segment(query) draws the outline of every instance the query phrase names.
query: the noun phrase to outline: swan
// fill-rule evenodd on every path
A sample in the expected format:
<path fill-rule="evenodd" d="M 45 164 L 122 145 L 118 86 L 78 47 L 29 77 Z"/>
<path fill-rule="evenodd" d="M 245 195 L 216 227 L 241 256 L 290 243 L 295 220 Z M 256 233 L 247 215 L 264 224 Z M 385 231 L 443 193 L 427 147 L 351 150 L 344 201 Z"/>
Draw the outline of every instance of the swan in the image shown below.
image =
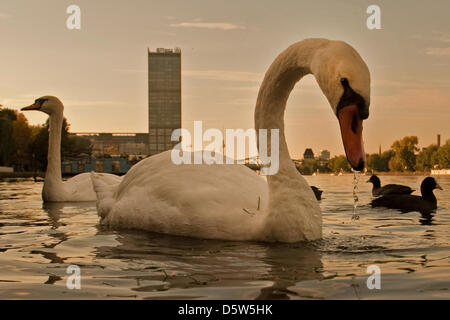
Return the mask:
<path fill-rule="evenodd" d="M 299 173 L 289 155 L 284 133 L 284 115 L 287 99 L 297 81 L 307 74 L 313 74 L 339 120 L 342 138 L 348 161 L 355 170 L 363 170 L 365 159 L 362 138 L 362 122 L 369 116 L 370 92 L 370 74 L 367 66 L 356 50 L 344 42 L 324 39 L 306 39 L 290 46 L 275 59 L 266 73 L 258 94 L 255 111 L 255 129 L 279 129 L 279 169 L 276 174 L 267 176 L 267 181 L 244 165 L 232 164 L 174 165 L 171 160 L 171 151 L 167 151 L 142 160 L 131 168 L 117 187 L 107 185 L 99 175 L 91 173 L 97 197 L 97 209 L 101 223 L 113 228 L 132 228 L 168 234 L 210 239 L 285 242 L 312 241 L 322 237 L 322 218 L 320 208 L 313 192 L 304 177 Z M 270 136 L 267 145 L 270 153 Z"/>
<path fill-rule="evenodd" d="M 60 100 L 53 96 L 44 96 L 35 100 L 35 102 L 29 106 L 22 108 L 21 111 L 36 110 L 49 114 L 49 140 L 48 153 L 47 157 L 48 161 L 42 193 L 43 202 L 68 202 L 93 201 L 97 200 L 89 173 L 85 173 L 79 174 L 66 181 L 62 181 L 61 166 L 61 135 L 64 116 L 63 115 L 64 106 Z M 111 174 L 101 174 L 103 181 L 111 185 L 117 185 L 121 182 L 121 177 Z"/>

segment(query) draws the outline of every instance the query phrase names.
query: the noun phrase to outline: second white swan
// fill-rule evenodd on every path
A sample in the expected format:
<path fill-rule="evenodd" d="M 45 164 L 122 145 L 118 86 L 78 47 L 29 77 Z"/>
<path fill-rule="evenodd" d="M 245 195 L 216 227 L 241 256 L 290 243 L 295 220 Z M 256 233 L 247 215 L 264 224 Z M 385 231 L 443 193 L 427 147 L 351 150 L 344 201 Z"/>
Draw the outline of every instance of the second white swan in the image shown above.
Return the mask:
<path fill-rule="evenodd" d="M 343 42 L 324 39 L 307 39 L 290 46 L 276 58 L 266 73 L 257 98 L 255 113 L 255 129 L 279 129 L 279 172 L 266 178 L 268 182 L 243 165 L 176 165 L 171 162 L 170 150 L 141 161 L 130 169 L 118 187 L 111 187 L 98 174 L 92 173 L 93 184 L 98 197 L 97 206 L 101 222 L 115 228 L 132 228 L 177 235 L 214 239 L 237 240 L 253 240 L 291 242 L 320 239 L 322 234 L 322 217 L 318 203 L 307 182 L 296 169 L 289 155 L 284 133 L 284 114 L 287 100 L 296 82 L 306 75 L 313 74 L 339 120 L 343 142 L 347 157 L 353 169 L 360 170 L 364 167 L 365 157 L 362 139 L 362 121 L 368 117 L 370 98 L 370 74 L 365 62 L 351 46 Z"/>
<path fill-rule="evenodd" d="M 61 166 L 61 135 L 64 116 L 63 115 L 64 107 L 61 101 L 57 98 L 53 96 L 44 96 L 35 100 L 32 105 L 22 108 L 21 111 L 35 110 L 43 112 L 49 115 L 49 140 L 47 161 L 48 160 L 42 194 L 43 202 L 69 202 L 96 201 L 96 196 L 89 173 L 82 173 L 77 175 L 66 181 L 62 181 Z M 121 177 L 111 174 L 100 174 L 105 184 L 117 187 L 121 180 Z"/>

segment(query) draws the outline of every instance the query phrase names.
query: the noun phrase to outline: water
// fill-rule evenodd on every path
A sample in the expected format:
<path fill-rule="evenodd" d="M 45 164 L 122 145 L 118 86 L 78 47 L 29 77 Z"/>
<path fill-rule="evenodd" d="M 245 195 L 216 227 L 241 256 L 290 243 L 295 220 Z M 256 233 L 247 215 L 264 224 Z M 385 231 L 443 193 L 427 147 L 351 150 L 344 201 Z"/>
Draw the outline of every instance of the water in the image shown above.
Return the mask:
<path fill-rule="evenodd" d="M 358 187 L 358 221 L 352 220 L 354 207 L 352 175 L 306 177 L 310 183 L 324 190 L 322 206 L 324 224 L 322 240 L 307 244 L 274 244 L 201 240 L 134 231 L 112 231 L 99 226 L 94 203 L 43 205 L 40 196 L 42 184 L 31 181 L 0 182 L 0 298 L 38 299 L 168 299 L 318 299 L 335 298 L 342 299 L 418 298 L 433 299 L 450 299 L 450 176 L 437 179 L 445 191 L 435 190 L 438 201 L 437 214 L 430 220 L 415 212 L 404 214 L 391 210 L 369 207 L 371 185 L 364 183 L 367 177 L 361 176 Z M 81 267 L 81 290 L 70 290 L 66 288 L 67 268 L 71 263 Z M 366 285 L 368 275 L 365 270 L 373 263 L 381 268 L 381 290 L 369 290 Z M 381 176 L 382 183 L 403 183 L 418 189 L 423 177 L 395 177 Z"/>
<path fill-rule="evenodd" d="M 354 171 L 352 168 L 353 174 L 353 198 L 354 202 L 352 219 L 355 220 L 359 220 L 359 216 L 357 213 L 357 208 L 359 200 L 358 195 L 358 185 L 360 176 L 360 172 L 358 171 Z"/>

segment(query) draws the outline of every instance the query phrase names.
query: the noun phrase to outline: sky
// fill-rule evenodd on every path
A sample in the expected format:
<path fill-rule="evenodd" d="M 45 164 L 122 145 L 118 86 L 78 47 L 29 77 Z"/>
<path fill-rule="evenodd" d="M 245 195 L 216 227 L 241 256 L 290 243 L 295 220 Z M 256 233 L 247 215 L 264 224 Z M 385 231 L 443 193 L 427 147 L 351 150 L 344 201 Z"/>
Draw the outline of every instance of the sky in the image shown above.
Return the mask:
<path fill-rule="evenodd" d="M 436 134 L 441 134 L 443 142 L 450 138 L 450 0 L 422 1 L 399 0 L 395 1 L 355 0 L 332 1 L 322 0 L 309 1 L 229 0 L 223 1 L 177 0 L 156 1 L 140 0 L 121 1 L 53 0 L 28 1 L 20 0 L 1 0 L 0 5 L 0 104 L 15 109 L 28 105 L 42 95 L 55 95 L 62 100 L 72 132 L 148 132 L 147 49 L 180 47 L 182 51 L 182 127 L 192 130 L 194 120 L 203 120 L 203 128 L 253 128 L 253 114 L 258 90 L 266 70 L 277 55 L 292 43 L 312 36 L 346 41 L 356 49 L 367 63 L 372 77 L 370 116 L 364 123 L 365 152 L 372 153 L 388 149 L 393 141 L 408 135 L 418 135 L 420 148 L 436 142 Z M 287 140 L 291 155 L 296 158 L 301 156 L 305 148 L 310 147 L 316 152 L 326 148 L 334 155 L 344 153 L 337 120 L 313 76 L 307 76 L 297 84 L 289 99 L 285 116 Z M 77 4 L 81 10 L 81 30 L 69 30 L 66 26 L 67 6 Z M 381 10 L 381 30 L 369 30 L 366 26 L 367 6 L 377 4 Z M 31 124 L 44 123 L 47 115 L 29 111 L 26 115 Z"/>

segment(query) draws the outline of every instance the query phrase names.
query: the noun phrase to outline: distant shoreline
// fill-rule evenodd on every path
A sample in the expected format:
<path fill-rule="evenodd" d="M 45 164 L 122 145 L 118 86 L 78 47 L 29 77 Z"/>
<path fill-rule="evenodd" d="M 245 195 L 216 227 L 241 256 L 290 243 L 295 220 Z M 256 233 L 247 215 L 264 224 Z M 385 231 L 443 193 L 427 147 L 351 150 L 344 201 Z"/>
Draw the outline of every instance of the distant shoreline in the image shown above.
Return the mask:
<path fill-rule="evenodd" d="M 413 172 L 372 172 L 375 174 L 379 176 L 427 176 L 431 175 L 431 172 L 424 172 L 417 171 Z M 319 173 L 315 175 L 318 176 L 331 176 L 329 175 L 339 176 L 338 174 L 328 173 Z M 354 173 L 348 172 L 344 172 L 340 175 L 343 176 L 352 176 L 353 174 Z M 364 175 L 370 175 L 373 173 L 361 173 Z M 313 174 L 311 175 L 304 175 L 307 176 L 313 176 Z"/>

